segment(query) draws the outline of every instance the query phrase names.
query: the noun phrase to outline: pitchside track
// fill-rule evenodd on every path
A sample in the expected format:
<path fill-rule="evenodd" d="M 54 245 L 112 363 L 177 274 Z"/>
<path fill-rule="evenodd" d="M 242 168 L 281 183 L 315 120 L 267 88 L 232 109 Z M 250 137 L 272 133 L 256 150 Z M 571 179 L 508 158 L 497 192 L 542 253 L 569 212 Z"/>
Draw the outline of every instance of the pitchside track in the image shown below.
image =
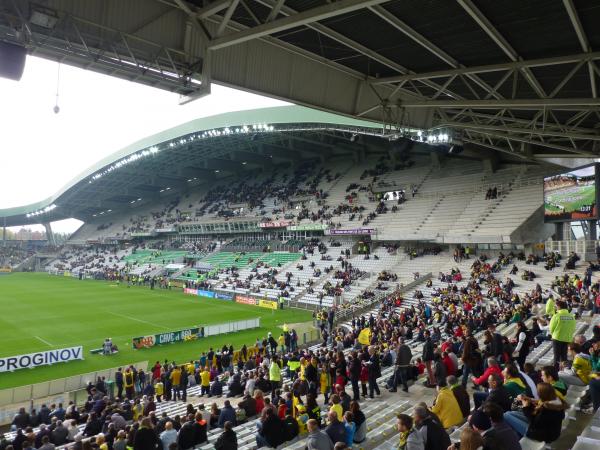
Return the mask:
<path fill-rule="evenodd" d="M 220 300 L 184 295 L 179 291 L 151 290 L 146 287 L 129 287 L 109 282 L 57 277 L 38 273 L 34 274 L 16 273 L 0 277 L 0 357 L 11 356 L 58 348 L 83 345 L 85 360 L 0 374 L 0 389 L 45 381 L 146 360 L 152 362 L 166 358 L 180 362 L 196 358 L 210 346 L 221 347 L 224 343 L 231 344 L 238 350 L 243 344 L 254 344 L 256 338 L 266 336 L 269 331 L 278 336 L 284 323 L 300 324 L 310 321 L 311 313 L 300 310 L 272 310 Z M 197 325 L 217 324 L 261 316 L 261 328 L 189 342 L 178 343 L 141 350 L 132 350 L 131 337 L 177 330 Z M 111 337 L 119 348 L 119 353 L 111 356 L 91 355 L 90 349 L 100 347 L 105 337 Z"/>

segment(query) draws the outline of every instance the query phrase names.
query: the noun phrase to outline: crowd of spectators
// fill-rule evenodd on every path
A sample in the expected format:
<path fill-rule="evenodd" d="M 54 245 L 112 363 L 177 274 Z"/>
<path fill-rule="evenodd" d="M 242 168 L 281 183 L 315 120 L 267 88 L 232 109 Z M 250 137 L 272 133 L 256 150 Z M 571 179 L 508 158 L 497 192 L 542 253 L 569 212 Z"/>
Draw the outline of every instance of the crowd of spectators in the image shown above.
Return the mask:
<path fill-rule="evenodd" d="M 0 242 L 0 268 L 6 267 L 11 268 L 15 267 L 19 265 L 29 257 L 35 253 L 31 250 L 28 250 L 19 245 L 3 245 Z"/>
<path fill-rule="evenodd" d="M 401 449 L 447 449 L 450 445 L 448 431 L 467 420 L 470 425 L 460 436 L 464 442 L 483 442 L 484 448 L 517 450 L 521 436 L 549 443 L 558 439 L 567 407 L 565 396 L 568 386 L 589 386 L 589 394 L 582 401 L 582 410 L 593 413 L 600 405 L 600 327 L 595 328 L 591 340 L 575 334 L 575 322 L 584 310 L 596 309 L 600 299 L 600 286 L 566 273 L 559 275 L 547 290 L 538 285 L 528 293 L 517 293 L 512 278 L 500 279 L 497 273 L 515 267 L 516 255 L 500 253 L 494 260 L 483 254 L 473 260 L 468 276 L 455 269 L 439 276 L 442 287 L 433 287 L 429 298 L 419 294 L 417 303 L 403 308 L 403 297 L 396 292 L 384 298 L 377 313 L 352 317 L 350 328 L 336 325 L 334 309 L 314 314 L 324 343 L 316 350 L 299 349 L 295 332 L 286 330 L 279 336 L 270 335 L 236 352 L 229 346 L 201 354 L 199 358 L 184 364 L 157 363 L 143 376 L 129 367 L 117 381 L 117 400 L 108 400 L 101 381 L 90 389 L 90 399 L 81 409 L 70 405 L 63 413 L 60 405 L 26 420 L 24 410 L 15 417 L 14 426 L 20 429 L 12 445 L 15 450 L 22 450 L 35 443 L 61 445 L 60 435 L 82 447 L 81 438 L 94 435 L 97 448 L 120 449 L 122 444 L 144 449 L 174 443 L 183 450 L 205 442 L 208 430 L 216 426 L 225 430 L 219 439 L 236 448 L 234 426 L 258 416 L 256 445 L 276 447 L 302 433 L 308 433 L 308 448 L 332 448 L 338 441 L 347 446 L 362 442 L 367 436 L 366 420 L 358 402 L 381 394 L 377 381 L 382 367 L 393 366 L 395 371 L 386 384 L 390 391 L 409 390 L 412 383 L 423 373 L 425 386 L 437 390 L 433 405 L 417 404 L 411 416 L 399 415 L 397 421 Z M 226 389 L 228 399 L 223 407 L 188 406 L 187 415 L 173 418 L 154 414 L 157 402 L 186 399 L 186 388 L 199 384 L 207 398 L 221 396 Z M 526 362 L 530 351 L 548 339 L 553 342 L 554 364 L 538 370 Z M 514 324 L 514 332 L 504 336 L 496 330 L 502 324 Z M 422 343 L 421 354 L 413 355 L 408 340 Z M 323 242 L 313 241 L 304 251 L 311 252 L 322 250 Z M 348 263 L 340 278 L 352 277 L 354 269 Z M 35 434 L 29 427 L 49 422 Z M 83 432 L 74 425 L 85 422 Z M 366 343 L 362 333 L 369 330 Z M 534 316 L 532 326 L 525 325 Z M 291 381 L 283 386 L 284 377 Z"/>

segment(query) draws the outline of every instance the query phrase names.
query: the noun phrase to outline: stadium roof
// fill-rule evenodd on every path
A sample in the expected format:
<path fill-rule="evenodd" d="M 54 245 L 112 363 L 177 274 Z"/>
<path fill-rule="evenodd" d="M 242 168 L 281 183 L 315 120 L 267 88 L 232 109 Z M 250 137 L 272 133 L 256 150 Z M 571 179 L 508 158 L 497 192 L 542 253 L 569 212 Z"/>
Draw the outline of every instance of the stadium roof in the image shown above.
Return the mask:
<path fill-rule="evenodd" d="M 51 197 L 39 202 L 14 208 L 0 209 L 1 226 L 6 218 L 6 226 L 55 221 L 73 217 L 85 220 L 114 211 L 133 208 L 177 191 L 182 192 L 200 184 L 235 174 L 315 159 L 324 160 L 333 156 L 357 157 L 358 153 L 376 147 L 383 151 L 390 150 L 389 133 L 385 135 L 381 124 L 365 120 L 359 120 L 298 106 L 283 106 L 254 110 L 232 112 L 194 120 L 140 140 L 110 155 L 77 176 Z"/>
<path fill-rule="evenodd" d="M 29 53 L 179 93 L 187 101 L 209 93 L 211 81 L 352 117 L 362 117 L 398 127 L 439 128 L 460 136 L 467 145 L 514 154 L 526 158 L 561 155 L 596 156 L 600 149 L 598 129 L 600 105 L 598 94 L 600 47 L 600 1 L 576 0 L 322 0 L 46 0 L 42 3 L 25 0 L 0 2 L 0 39 L 26 46 Z"/>

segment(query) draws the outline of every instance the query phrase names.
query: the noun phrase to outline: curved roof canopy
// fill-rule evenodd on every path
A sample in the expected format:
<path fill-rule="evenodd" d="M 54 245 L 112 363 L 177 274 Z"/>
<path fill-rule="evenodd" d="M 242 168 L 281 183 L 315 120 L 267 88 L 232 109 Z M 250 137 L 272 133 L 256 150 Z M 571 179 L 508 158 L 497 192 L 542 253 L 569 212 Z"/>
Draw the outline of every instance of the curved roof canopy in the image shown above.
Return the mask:
<path fill-rule="evenodd" d="M 7 226 L 49 222 L 73 217 L 85 220 L 103 213 L 132 208 L 178 191 L 185 191 L 196 185 L 230 175 L 318 158 L 322 160 L 334 156 L 346 155 L 354 157 L 368 145 L 389 146 L 389 140 L 399 136 L 375 122 L 354 119 L 298 106 L 283 106 L 254 110 L 232 112 L 194 120 L 140 140 L 106 157 L 74 178 L 55 194 L 39 202 L 14 208 L 0 209 L 1 226 L 5 219 Z M 406 133 L 416 134 L 418 130 L 402 130 Z"/>
<path fill-rule="evenodd" d="M 0 1 L 0 40 L 24 46 L 29 53 L 103 73 L 179 93 L 185 102 L 209 93 L 213 82 L 344 115 L 417 128 L 447 127 L 462 132 L 465 144 L 526 157 L 566 155 L 597 157 L 600 152 L 599 120 L 600 116 L 600 2 L 587 0 L 158 0 L 43 0 Z"/>

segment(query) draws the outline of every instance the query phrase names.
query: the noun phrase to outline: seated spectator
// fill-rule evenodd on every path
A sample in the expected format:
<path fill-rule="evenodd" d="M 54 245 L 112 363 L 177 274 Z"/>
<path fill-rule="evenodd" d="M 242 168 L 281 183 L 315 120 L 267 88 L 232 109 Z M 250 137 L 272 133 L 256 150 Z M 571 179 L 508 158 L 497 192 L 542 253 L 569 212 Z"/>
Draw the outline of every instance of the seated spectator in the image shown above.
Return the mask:
<path fill-rule="evenodd" d="M 307 438 L 306 447 L 309 450 L 333 450 L 334 446 L 332 440 L 326 432 L 319 429 L 319 425 L 317 421 L 313 419 L 309 419 L 307 423 L 308 434 Z"/>
<path fill-rule="evenodd" d="M 457 400 L 452 391 L 447 385 L 444 377 L 438 384 L 438 392 L 433 405 L 430 411 L 438 416 L 444 428 L 448 429 L 453 426 L 460 424 L 463 420 L 463 415 Z"/>
<path fill-rule="evenodd" d="M 497 404 L 486 402 L 483 406 L 482 410 L 490 419 L 493 431 L 496 436 L 497 440 L 503 444 L 503 450 L 521 450 L 521 446 L 519 442 L 519 437 L 513 429 L 504 421 L 503 410 Z"/>
<path fill-rule="evenodd" d="M 266 446 L 275 448 L 285 441 L 283 422 L 277 416 L 271 408 L 265 410 L 265 418 L 262 422 L 256 437 L 256 440 L 258 448 Z"/>
<path fill-rule="evenodd" d="M 581 346 L 576 343 L 570 343 L 568 347 L 568 353 L 572 360 L 572 364 L 570 368 L 565 368 L 559 372 L 559 378 L 568 385 L 581 386 L 587 386 L 589 383 L 591 371 L 591 359 L 589 354 L 583 352 Z"/>
<path fill-rule="evenodd" d="M 567 386 L 563 381 L 559 379 L 558 370 L 553 366 L 544 366 L 541 371 L 541 375 L 542 381 L 551 385 L 552 385 L 558 398 L 564 400 L 567 393 Z"/>
<path fill-rule="evenodd" d="M 490 357 L 487 359 L 488 367 L 480 377 L 471 377 L 471 381 L 477 386 L 483 386 L 487 385 L 487 383 L 489 376 L 495 373 L 497 374 L 501 374 L 502 370 L 497 361 L 495 357 Z"/>
<path fill-rule="evenodd" d="M 452 391 L 462 412 L 463 418 L 467 418 L 470 412 L 470 401 L 469 396 L 465 388 L 458 380 L 455 375 L 451 375 L 447 377 L 446 381 L 449 387 Z"/>
<path fill-rule="evenodd" d="M 504 411 L 508 411 L 511 409 L 512 401 L 508 392 L 504 386 L 502 376 L 498 374 L 492 374 L 488 379 L 488 393 L 474 392 L 474 399 L 475 407 L 479 408 L 484 401 L 492 402 L 499 405 Z"/>
<path fill-rule="evenodd" d="M 237 405 L 242 407 L 245 411 L 246 415 L 247 418 L 251 418 L 257 414 L 256 407 L 256 400 L 252 397 L 250 395 L 246 394 L 243 398 L 243 400 Z"/>
<path fill-rule="evenodd" d="M 503 371 L 504 381 L 504 386 L 510 397 L 512 401 L 517 397 L 522 394 L 526 394 L 528 387 L 525 381 L 521 378 L 519 368 L 514 364 L 508 363 Z"/>
<path fill-rule="evenodd" d="M 590 375 L 589 390 L 590 399 L 592 403 L 591 411 L 585 411 L 588 412 L 596 412 L 600 407 L 600 341 L 594 341 L 591 351 L 591 355 L 592 369 L 593 373 Z"/>
<path fill-rule="evenodd" d="M 165 424 L 165 429 L 159 436 L 162 443 L 163 450 L 169 450 L 170 443 L 176 443 L 178 434 L 177 430 L 173 429 L 173 423 L 170 421 Z"/>
<path fill-rule="evenodd" d="M 161 448 L 162 444 L 159 438 L 155 432 L 154 427 L 150 418 L 146 417 L 141 420 L 140 426 L 135 434 L 133 449 L 153 449 L 158 447 Z"/>
<path fill-rule="evenodd" d="M 216 377 L 216 378 L 210 386 L 208 397 L 217 396 L 219 397 L 223 395 L 223 382 L 221 381 L 221 377 Z"/>
<path fill-rule="evenodd" d="M 557 397 L 554 388 L 549 383 L 540 383 L 537 387 L 538 393 L 540 398 L 537 401 L 522 394 L 519 398 L 523 407 L 522 411 L 510 411 L 504 413 L 504 419 L 515 431 L 520 436 L 526 436 L 532 440 L 541 441 L 548 443 L 552 442 L 559 438 L 561 432 L 562 422 L 565 416 L 565 411 L 568 405 L 562 400 Z"/>
<path fill-rule="evenodd" d="M 233 426 L 231 422 L 227 421 L 224 425 L 224 430 L 218 438 L 215 444 L 215 450 L 238 450 L 237 438 L 236 434 L 233 430 Z"/>
<path fill-rule="evenodd" d="M 228 392 L 227 397 L 236 397 L 242 394 L 243 392 L 243 387 L 241 383 L 240 373 L 235 373 L 228 384 Z"/>
<path fill-rule="evenodd" d="M 353 415 L 353 419 L 356 426 L 355 432 L 353 437 L 354 443 L 362 443 L 366 439 L 367 427 L 366 418 L 364 414 L 360 409 L 360 404 L 356 401 L 352 401 L 350 407 L 350 411 Z"/>
<path fill-rule="evenodd" d="M 457 450 L 458 448 L 471 450 L 472 449 L 479 450 L 488 447 L 484 447 L 484 443 L 482 435 L 477 431 L 470 427 L 466 427 L 461 431 L 459 443 L 452 444 L 447 450 Z"/>
<path fill-rule="evenodd" d="M 283 420 L 284 437 L 284 441 L 288 441 L 292 440 L 298 436 L 300 432 L 300 423 L 303 423 L 304 419 L 308 420 L 308 416 L 305 414 L 300 414 L 297 421 L 289 412 Z"/>
<path fill-rule="evenodd" d="M 397 414 L 397 420 L 396 427 L 399 434 L 399 441 L 398 450 L 425 450 L 425 443 L 421 434 L 413 425 L 413 420 L 411 416 L 404 414 Z"/>
<path fill-rule="evenodd" d="M 433 419 L 433 417 L 425 407 L 418 406 L 413 409 L 413 418 L 415 426 L 418 430 L 427 449 L 447 449 L 451 444 L 450 437 L 440 423 Z"/>
<path fill-rule="evenodd" d="M 231 404 L 229 400 L 225 400 L 224 405 L 221 411 L 219 416 L 217 425 L 219 428 L 223 428 L 225 422 L 230 421 L 233 425 L 237 424 L 235 411 Z"/>
<path fill-rule="evenodd" d="M 333 443 L 334 442 L 347 442 L 347 437 L 346 430 L 342 422 L 338 418 L 338 414 L 334 411 L 329 411 L 328 416 L 328 421 L 329 425 L 326 427 L 325 431 Z"/>

